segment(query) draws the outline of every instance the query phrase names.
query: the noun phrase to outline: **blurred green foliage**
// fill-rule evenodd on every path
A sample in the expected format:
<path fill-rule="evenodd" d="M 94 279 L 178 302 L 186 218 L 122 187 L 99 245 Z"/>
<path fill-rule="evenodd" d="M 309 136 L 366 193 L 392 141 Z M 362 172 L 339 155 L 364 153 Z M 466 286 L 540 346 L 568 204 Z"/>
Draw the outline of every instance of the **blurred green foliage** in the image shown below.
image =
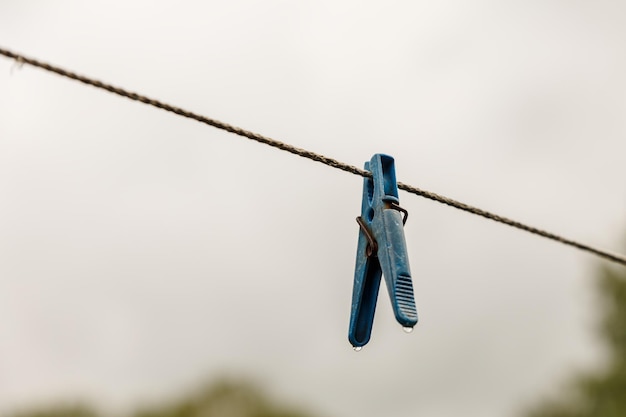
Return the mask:
<path fill-rule="evenodd" d="M 247 383 L 222 380 L 182 399 L 170 403 L 148 407 L 131 414 L 130 417 L 310 417 L 308 413 L 288 407 L 275 404 L 254 385 Z M 94 410 L 82 405 L 65 405 L 61 405 L 10 414 L 11 417 L 100 417 L 101 415 Z"/>
<path fill-rule="evenodd" d="M 606 364 L 602 369 L 574 376 L 567 387 L 567 391 L 557 398 L 542 403 L 527 413 L 527 417 L 626 417 L 626 268 L 602 268 L 597 279 L 601 303 L 601 319 L 599 329 L 600 336 L 606 345 L 609 357 Z"/>
<path fill-rule="evenodd" d="M 221 381 L 185 399 L 166 406 L 143 410 L 135 413 L 133 417 L 305 417 L 309 415 L 300 411 L 283 406 L 279 406 L 269 401 L 267 397 L 258 389 L 250 384 L 240 382 L 236 383 L 225 381 Z"/>
<path fill-rule="evenodd" d="M 95 411 L 84 405 L 72 404 L 60 404 L 60 405 L 15 413 L 10 416 L 17 417 L 98 417 L 98 415 Z"/>

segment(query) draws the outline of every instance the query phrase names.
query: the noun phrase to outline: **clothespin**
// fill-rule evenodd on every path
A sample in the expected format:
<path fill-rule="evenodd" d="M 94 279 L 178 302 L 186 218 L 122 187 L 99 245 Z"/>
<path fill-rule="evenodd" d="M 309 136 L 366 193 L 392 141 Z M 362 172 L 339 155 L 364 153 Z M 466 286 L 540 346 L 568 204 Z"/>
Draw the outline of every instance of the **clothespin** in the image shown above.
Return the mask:
<path fill-rule="evenodd" d="M 369 162 L 365 162 L 365 170 L 370 171 L 373 176 L 364 178 L 361 216 L 356 219 L 360 227 L 354 281 L 349 332 L 349 341 L 358 352 L 369 341 L 371 333 L 381 278 L 381 273 L 384 277 L 396 319 L 402 326 L 409 333 L 418 321 L 414 298 L 413 288 L 403 227 L 409 213 L 400 207 L 395 172 L 394 157 L 382 154 L 375 154 Z"/>

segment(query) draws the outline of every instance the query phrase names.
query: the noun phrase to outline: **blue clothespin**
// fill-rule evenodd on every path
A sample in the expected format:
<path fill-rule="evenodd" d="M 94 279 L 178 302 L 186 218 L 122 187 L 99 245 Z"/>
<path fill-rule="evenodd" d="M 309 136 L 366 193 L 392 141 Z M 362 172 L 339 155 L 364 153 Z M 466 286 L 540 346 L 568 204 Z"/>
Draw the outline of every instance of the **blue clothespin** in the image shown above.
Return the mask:
<path fill-rule="evenodd" d="M 398 190 L 396 181 L 394 159 L 390 156 L 382 154 L 375 154 L 370 161 L 365 163 L 365 169 L 372 173 L 372 177 L 364 179 L 361 217 L 356 218 L 360 228 L 358 243 L 349 332 L 349 340 L 356 350 L 360 350 L 370 338 L 382 273 L 384 277 L 396 319 L 407 331 L 411 331 L 418 321 L 403 226 L 408 216 L 408 212 L 399 206 Z"/>

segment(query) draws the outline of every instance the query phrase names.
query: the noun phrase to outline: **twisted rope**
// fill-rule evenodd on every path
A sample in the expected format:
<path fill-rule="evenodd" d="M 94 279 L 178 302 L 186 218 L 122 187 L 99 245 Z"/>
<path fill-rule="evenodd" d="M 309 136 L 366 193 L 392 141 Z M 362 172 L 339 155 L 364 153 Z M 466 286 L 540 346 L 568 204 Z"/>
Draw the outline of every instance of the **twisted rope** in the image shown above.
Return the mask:
<path fill-rule="evenodd" d="M 174 106 L 146 96 L 87 77 L 51 64 L 16 53 L 0 47 L 0 55 L 13 59 L 20 65 L 27 64 L 56 74 L 66 78 L 110 92 L 114 94 L 158 108 L 255 141 L 323 164 L 356 175 L 364 177 L 371 177 L 371 173 L 365 170 L 323 155 L 287 144 L 263 135 L 253 132 Z M 597 248 L 508 218 L 414 186 L 398 182 L 398 188 L 405 191 L 493 221 L 572 247 L 595 255 L 618 264 L 626 266 L 626 257 Z"/>

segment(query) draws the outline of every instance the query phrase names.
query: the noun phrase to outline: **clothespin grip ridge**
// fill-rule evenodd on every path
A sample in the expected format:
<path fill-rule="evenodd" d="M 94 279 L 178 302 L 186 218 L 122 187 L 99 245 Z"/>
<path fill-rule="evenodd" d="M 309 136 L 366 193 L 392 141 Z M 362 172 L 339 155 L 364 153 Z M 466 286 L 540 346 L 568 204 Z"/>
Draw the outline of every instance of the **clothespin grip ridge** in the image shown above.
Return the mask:
<path fill-rule="evenodd" d="M 361 215 L 357 220 L 360 226 L 355 271 L 349 332 L 349 341 L 356 349 L 368 343 L 371 335 L 381 277 L 384 276 L 396 320 L 404 327 L 412 329 L 418 321 L 413 292 L 413 288 L 403 227 L 409 214 L 400 207 L 395 172 L 395 163 L 393 157 L 382 154 L 375 154 L 370 161 L 365 163 L 365 169 L 372 173 L 372 178 L 364 177 Z"/>

